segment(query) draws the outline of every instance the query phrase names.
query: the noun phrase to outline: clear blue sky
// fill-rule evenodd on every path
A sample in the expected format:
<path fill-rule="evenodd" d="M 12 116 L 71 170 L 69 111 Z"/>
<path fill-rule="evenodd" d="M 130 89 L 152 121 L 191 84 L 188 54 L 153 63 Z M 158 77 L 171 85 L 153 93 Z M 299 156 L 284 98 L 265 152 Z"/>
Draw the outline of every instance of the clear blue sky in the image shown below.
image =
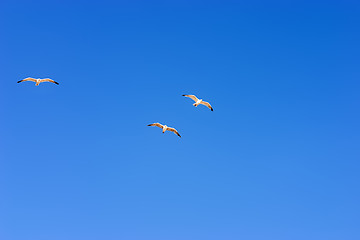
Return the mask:
<path fill-rule="evenodd" d="M 0 71 L 1 75 L 0 106 L 0 240 L 99 240 L 184 240 L 245 240 L 275 239 L 279 240 L 360 239 L 360 111 L 360 47 L 360 4 L 356 1 L 245 1 L 131 1 L 76 1 L 4 1 L 0 2 Z M 181 94 L 194 94 L 213 103 L 214 113 L 202 105 L 197 108 Z M 18 80 L 29 76 L 39 78 L 50 77 L 59 82 L 59 86 L 47 82 L 37 87 L 31 82 L 16 84 Z M 145 126 L 153 122 L 160 122 L 177 128 L 183 138 L 169 132 L 162 134 L 159 128 Z"/>

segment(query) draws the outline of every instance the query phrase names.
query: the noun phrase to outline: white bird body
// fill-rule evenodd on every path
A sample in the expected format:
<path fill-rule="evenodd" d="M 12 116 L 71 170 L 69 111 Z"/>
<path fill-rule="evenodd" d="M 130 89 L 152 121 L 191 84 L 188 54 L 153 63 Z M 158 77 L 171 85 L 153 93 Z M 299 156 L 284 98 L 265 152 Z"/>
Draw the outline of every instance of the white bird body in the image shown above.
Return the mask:
<path fill-rule="evenodd" d="M 197 103 L 192 104 L 196 107 L 200 104 L 202 103 L 202 99 L 199 99 L 195 102 Z"/>
<path fill-rule="evenodd" d="M 147 125 L 150 126 L 156 126 L 162 129 L 162 132 L 165 133 L 165 131 L 169 131 L 173 132 L 179 136 L 180 137 L 181 137 L 180 135 L 175 128 L 168 127 L 167 125 L 163 125 L 159 123 L 154 123 L 152 124 Z"/>
<path fill-rule="evenodd" d="M 211 105 L 209 105 L 211 104 L 207 102 L 202 100 L 203 99 L 199 99 L 194 95 L 182 95 L 182 96 L 188 97 L 196 102 L 192 105 L 196 107 L 201 104 L 207 106 L 212 112 L 213 110 L 213 109 Z"/>

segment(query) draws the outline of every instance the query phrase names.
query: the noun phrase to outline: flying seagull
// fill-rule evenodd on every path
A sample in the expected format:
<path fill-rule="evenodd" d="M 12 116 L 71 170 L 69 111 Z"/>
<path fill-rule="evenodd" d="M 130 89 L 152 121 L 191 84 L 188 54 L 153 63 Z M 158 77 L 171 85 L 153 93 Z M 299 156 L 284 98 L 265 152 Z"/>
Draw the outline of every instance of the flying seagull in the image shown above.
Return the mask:
<path fill-rule="evenodd" d="M 162 128 L 163 133 L 166 131 L 170 131 L 175 133 L 176 134 L 180 137 L 181 137 L 179 133 L 178 133 L 176 129 L 169 127 L 165 125 L 163 125 L 159 123 L 155 123 L 147 125 L 150 126 L 156 126 L 160 128 Z"/>
<path fill-rule="evenodd" d="M 213 111 L 213 109 L 209 102 L 206 102 L 201 99 L 199 99 L 194 95 L 181 95 L 187 97 L 188 97 L 195 101 L 196 102 L 192 105 L 196 107 L 200 104 L 202 104 L 206 106 Z"/>
<path fill-rule="evenodd" d="M 31 81 L 36 83 L 36 85 L 37 87 L 40 83 L 45 82 L 51 82 L 56 84 L 59 85 L 59 83 L 49 78 L 40 79 L 40 78 L 37 79 L 29 77 L 27 78 L 26 78 L 17 82 L 18 83 L 20 83 L 26 81 Z"/>

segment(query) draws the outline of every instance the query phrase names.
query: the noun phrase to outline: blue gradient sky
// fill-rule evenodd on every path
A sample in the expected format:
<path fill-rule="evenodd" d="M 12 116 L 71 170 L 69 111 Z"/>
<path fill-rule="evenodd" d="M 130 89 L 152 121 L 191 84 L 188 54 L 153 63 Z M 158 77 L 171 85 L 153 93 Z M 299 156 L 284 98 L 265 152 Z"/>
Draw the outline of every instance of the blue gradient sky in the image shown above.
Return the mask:
<path fill-rule="evenodd" d="M 92 4 L 87 1 L 5 1 L 0 2 L 0 74 L 0 239 L 9 240 L 35 239 L 40 240 L 119 240 L 163 240 L 274 239 L 279 240 L 360 239 L 360 129 L 359 125 L 360 53 L 360 4 L 356 1 L 251 1 L 206 1 L 101 1 Z M 16 84 L 18 80 L 27 77 L 50 77 L 59 82 L 59 86 L 48 83 L 35 87 L 33 83 Z M 203 106 L 193 107 L 190 99 L 185 99 L 181 94 L 195 94 L 213 104 L 214 112 Z M 159 122 L 178 128 L 182 138 L 145 125 L 154 122 Z"/>

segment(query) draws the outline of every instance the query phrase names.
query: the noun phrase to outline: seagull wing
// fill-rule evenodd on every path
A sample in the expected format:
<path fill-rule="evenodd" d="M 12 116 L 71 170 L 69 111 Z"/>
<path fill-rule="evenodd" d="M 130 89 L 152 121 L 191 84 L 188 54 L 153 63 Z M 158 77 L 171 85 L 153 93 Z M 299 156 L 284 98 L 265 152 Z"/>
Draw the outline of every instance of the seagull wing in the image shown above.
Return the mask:
<path fill-rule="evenodd" d="M 49 78 L 44 78 L 46 79 L 41 79 L 40 83 L 41 82 L 51 82 L 56 84 L 59 85 L 59 83 Z"/>
<path fill-rule="evenodd" d="M 212 112 L 213 110 L 213 109 L 211 105 L 210 104 L 210 103 L 203 101 L 199 104 L 202 104 L 206 106 L 210 109 L 211 109 Z"/>
<path fill-rule="evenodd" d="M 187 97 L 188 97 L 195 101 L 196 103 L 199 99 L 194 95 L 181 95 Z"/>
<path fill-rule="evenodd" d="M 20 83 L 26 81 L 31 81 L 36 82 L 36 79 L 29 77 L 27 78 L 26 78 L 17 82 L 18 83 Z"/>
<path fill-rule="evenodd" d="M 173 132 L 179 136 L 180 137 L 181 137 L 179 133 L 178 133 L 176 129 L 172 128 L 169 128 L 169 126 L 166 130 Z"/>
<path fill-rule="evenodd" d="M 146 126 L 156 126 L 160 128 L 163 128 L 163 125 L 159 123 L 152 123 L 154 124 L 150 124 Z"/>

